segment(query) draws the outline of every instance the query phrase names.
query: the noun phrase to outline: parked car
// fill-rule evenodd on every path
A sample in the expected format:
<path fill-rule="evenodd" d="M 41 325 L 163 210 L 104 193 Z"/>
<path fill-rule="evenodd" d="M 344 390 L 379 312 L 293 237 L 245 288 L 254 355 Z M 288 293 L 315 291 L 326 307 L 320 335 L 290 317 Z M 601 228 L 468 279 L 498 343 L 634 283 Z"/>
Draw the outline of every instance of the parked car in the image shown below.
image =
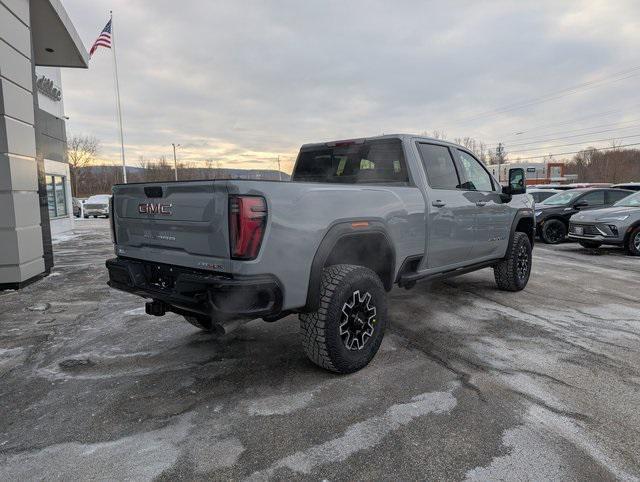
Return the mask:
<path fill-rule="evenodd" d="M 580 211 L 607 207 L 633 193 L 633 191 L 609 188 L 576 188 L 568 191 L 562 192 L 550 197 L 535 206 L 536 226 L 536 232 L 545 243 L 552 244 L 557 244 L 565 240 L 568 231 L 570 217 Z"/>
<path fill-rule="evenodd" d="M 611 187 L 611 183 L 572 183 L 565 186 L 569 187 L 573 189 L 578 188 L 586 188 L 607 187 Z"/>
<path fill-rule="evenodd" d="M 91 216 L 95 218 L 99 216 L 109 217 L 109 204 L 111 195 L 105 194 L 91 196 L 87 199 L 84 204 L 84 217 L 87 218 Z"/>
<path fill-rule="evenodd" d="M 611 186 L 615 188 L 630 190 L 635 191 L 640 191 L 640 182 L 632 182 L 628 183 L 615 184 L 615 185 Z"/>
<path fill-rule="evenodd" d="M 569 238 L 576 240 L 584 247 L 595 249 L 603 244 L 624 246 L 631 255 L 640 256 L 640 192 L 637 192 L 615 203 L 612 207 L 577 213 L 571 217 L 569 228 Z"/>
<path fill-rule="evenodd" d="M 527 194 L 531 195 L 535 202 L 537 204 L 542 202 L 548 198 L 556 194 L 561 191 L 554 189 L 542 189 L 533 187 L 535 188 L 527 188 Z"/>
<path fill-rule="evenodd" d="M 76 218 L 81 216 L 81 207 L 83 203 L 84 203 L 86 199 L 84 198 L 79 198 L 73 197 L 72 200 L 73 214 Z"/>
<path fill-rule="evenodd" d="M 223 334 L 242 320 L 260 318 L 272 322 L 292 313 L 299 313 L 302 345 L 311 361 L 333 372 L 348 373 L 366 366 L 378 350 L 388 321 L 386 293 L 396 284 L 409 289 L 419 280 L 434 280 L 492 266 L 499 289 L 521 291 L 529 280 L 534 229 L 533 202 L 526 194 L 524 169 L 510 169 L 508 185 L 502 188 L 472 152 L 460 146 L 440 140 L 408 135 L 390 135 L 371 138 L 304 145 L 299 153 L 290 182 L 238 180 L 164 182 L 118 185 L 113 187 L 112 227 L 117 258 L 108 260 L 109 286 L 147 298 L 146 313 L 161 316 L 172 310 L 197 327 Z"/>
<path fill-rule="evenodd" d="M 561 191 L 567 190 L 574 189 L 574 186 L 569 185 L 565 184 L 534 184 L 527 188 L 530 189 L 551 189 Z"/>

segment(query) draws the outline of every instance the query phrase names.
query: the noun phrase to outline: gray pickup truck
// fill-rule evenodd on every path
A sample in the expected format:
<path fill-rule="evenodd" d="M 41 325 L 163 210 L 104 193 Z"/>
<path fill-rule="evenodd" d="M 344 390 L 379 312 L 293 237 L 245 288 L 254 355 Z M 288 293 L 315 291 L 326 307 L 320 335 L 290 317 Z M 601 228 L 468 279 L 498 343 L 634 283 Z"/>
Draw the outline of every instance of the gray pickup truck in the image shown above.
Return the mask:
<path fill-rule="evenodd" d="M 533 201 L 527 196 L 523 169 L 510 169 L 508 186 L 502 187 L 468 149 L 444 141 L 410 135 L 386 135 L 375 137 L 304 145 L 299 152 L 290 182 L 239 180 L 216 180 L 127 184 L 113 186 L 111 226 L 116 258 L 108 260 L 109 286 L 147 298 L 146 313 L 158 316 L 174 311 L 199 328 L 222 333 L 246 320 L 261 318 L 270 323 L 295 312 L 299 314 L 302 342 L 306 355 L 315 363 L 333 372 L 350 373 L 367 365 L 379 349 L 388 322 L 386 294 L 395 284 L 409 289 L 421 280 L 435 280 L 492 266 L 498 288 L 511 291 L 523 290 L 529 279 L 534 231 Z"/>

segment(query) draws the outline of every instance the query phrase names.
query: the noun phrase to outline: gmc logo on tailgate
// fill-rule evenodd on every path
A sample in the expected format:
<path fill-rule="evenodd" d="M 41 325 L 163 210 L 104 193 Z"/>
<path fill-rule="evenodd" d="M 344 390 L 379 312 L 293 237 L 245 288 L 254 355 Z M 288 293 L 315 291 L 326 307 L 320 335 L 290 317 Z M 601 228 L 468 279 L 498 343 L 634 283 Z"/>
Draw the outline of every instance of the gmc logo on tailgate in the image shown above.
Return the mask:
<path fill-rule="evenodd" d="M 138 212 L 141 214 L 149 214 L 172 215 L 172 204 L 154 203 L 140 203 L 138 206 Z"/>

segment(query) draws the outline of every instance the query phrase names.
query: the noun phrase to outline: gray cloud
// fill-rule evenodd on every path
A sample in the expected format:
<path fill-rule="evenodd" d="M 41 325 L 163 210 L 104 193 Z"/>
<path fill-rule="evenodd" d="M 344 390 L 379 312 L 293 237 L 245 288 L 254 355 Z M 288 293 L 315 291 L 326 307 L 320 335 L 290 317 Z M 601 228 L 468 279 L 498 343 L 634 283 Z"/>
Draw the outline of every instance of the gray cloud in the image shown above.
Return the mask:
<path fill-rule="evenodd" d="M 633 118 L 635 109 L 624 110 L 632 101 L 638 102 L 637 77 L 608 84 L 551 102 L 471 120 L 474 115 L 605 76 L 638 64 L 637 49 L 640 43 L 640 4 L 634 1 L 526 2 L 322 1 L 138 1 L 65 0 L 65 6 L 88 47 L 106 21 L 109 7 L 114 13 L 128 159 L 171 154 L 171 141 L 183 144 L 183 159 L 245 159 L 294 154 L 297 146 L 305 142 L 404 131 L 444 130 L 450 137 L 471 135 L 492 144 L 530 127 L 616 108 L 621 112 L 603 119 L 591 118 L 566 128 L 574 128 Z M 96 54 L 88 71 L 64 71 L 65 102 L 71 131 L 94 134 L 102 140 L 104 158 L 118 159 L 111 54 L 103 49 Z"/>

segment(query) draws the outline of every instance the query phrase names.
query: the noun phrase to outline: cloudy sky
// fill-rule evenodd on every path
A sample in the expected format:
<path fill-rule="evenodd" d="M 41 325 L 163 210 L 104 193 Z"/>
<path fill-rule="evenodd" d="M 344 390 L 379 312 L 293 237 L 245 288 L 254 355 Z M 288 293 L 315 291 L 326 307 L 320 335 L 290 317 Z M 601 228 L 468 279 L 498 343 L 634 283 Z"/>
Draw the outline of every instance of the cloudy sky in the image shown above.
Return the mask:
<path fill-rule="evenodd" d="M 448 1 L 267 1 L 65 0 L 64 5 L 88 49 L 106 22 L 109 9 L 113 9 L 123 111 L 126 150 L 129 163 L 135 164 L 140 156 L 150 159 L 171 155 L 171 142 L 180 143 L 179 157 L 185 161 L 220 160 L 223 166 L 274 167 L 273 158 L 281 155 L 285 169 L 301 143 L 400 132 L 444 131 L 449 139 L 469 135 L 492 146 L 502 140 L 512 159 L 575 151 L 587 145 L 606 146 L 615 138 L 621 144 L 640 142 L 640 111 L 640 1 Z M 69 132 L 94 135 L 102 142 L 102 160 L 117 161 L 118 151 L 111 52 L 102 48 L 94 56 L 88 70 L 64 70 L 63 83 Z"/>

